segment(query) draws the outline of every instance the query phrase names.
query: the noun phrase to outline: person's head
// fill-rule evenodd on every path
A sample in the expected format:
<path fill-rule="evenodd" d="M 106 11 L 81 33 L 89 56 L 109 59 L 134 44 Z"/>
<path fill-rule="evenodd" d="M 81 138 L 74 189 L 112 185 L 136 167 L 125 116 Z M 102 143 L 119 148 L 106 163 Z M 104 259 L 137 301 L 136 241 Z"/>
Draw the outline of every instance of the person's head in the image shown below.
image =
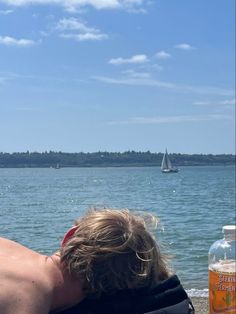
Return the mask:
<path fill-rule="evenodd" d="M 61 261 L 69 271 L 70 273 L 83 279 L 85 283 L 85 289 L 89 295 L 98 295 L 103 292 L 108 293 L 114 293 L 120 290 L 129 289 L 136 289 L 144 287 L 152 287 L 160 281 L 168 277 L 168 269 L 164 257 L 161 253 L 157 243 L 146 227 L 145 220 L 139 215 L 132 214 L 129 210 L 121 210 L 106 209 L 98 211 L 94 210 L 88 213 L 83 217 L 76 221 L 76 227 L 62 246 L 60 251 Z"/>

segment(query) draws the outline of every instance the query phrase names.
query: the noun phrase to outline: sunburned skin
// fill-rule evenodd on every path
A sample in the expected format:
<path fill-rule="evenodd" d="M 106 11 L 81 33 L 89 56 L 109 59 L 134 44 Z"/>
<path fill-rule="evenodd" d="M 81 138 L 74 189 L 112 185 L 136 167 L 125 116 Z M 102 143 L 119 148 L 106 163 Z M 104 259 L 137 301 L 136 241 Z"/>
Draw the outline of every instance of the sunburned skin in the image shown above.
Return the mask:
<path fill-rule="evenodd" d="M 84 297 L 82 282 L 78 278 L 74 278 L 65 270 L 60 262 L 60 255 L 56 253 L 50 257 L 42 255 L 15 242 L 0 237 L 0 314 L 48 314 L 49 312 L 56 313 L 63 309 L 68 308 L 80 302 Z"/>

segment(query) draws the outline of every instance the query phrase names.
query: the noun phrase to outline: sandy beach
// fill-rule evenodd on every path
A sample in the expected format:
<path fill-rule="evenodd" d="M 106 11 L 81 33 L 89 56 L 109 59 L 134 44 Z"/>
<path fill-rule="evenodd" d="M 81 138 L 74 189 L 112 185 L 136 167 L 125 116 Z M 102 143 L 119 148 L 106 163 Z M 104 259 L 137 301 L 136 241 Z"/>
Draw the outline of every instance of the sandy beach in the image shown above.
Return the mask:
<path fill-rule="evenodd" d="M 208 311 L 208 298 L 198 297 L 191 297 L 191 299 L 195 309 L 195 313 L 198 314 L 206 314 L 210 313 Z"/>

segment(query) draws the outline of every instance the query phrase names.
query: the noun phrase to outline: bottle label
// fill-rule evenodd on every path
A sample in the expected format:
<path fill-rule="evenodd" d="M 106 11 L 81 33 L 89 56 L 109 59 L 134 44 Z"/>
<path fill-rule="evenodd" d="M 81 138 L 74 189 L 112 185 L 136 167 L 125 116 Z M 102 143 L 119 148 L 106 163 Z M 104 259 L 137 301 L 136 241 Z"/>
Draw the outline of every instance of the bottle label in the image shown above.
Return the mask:
<path fill-rule="evenodd" d="M 210 314 L 226 313 L 231 314 L 236 314 L 236 276 L 235 263 L 227 264 L 227 270 L 222 263 L 220 264 L 209 267 L 209 302 Z"/>

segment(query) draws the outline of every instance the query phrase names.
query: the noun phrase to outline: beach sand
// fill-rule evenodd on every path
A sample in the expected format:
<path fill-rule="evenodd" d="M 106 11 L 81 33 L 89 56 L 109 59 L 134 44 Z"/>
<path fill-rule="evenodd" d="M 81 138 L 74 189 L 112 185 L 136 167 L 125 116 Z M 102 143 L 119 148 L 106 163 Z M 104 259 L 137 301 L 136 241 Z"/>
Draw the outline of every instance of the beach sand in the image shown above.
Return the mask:
<path fill-rule="evenodd" d="M 195 309 L 195 313 L 198 314 L 207 314 L 209 313 L 208 308 L 208 298 L 198 297 L 191 297 L 192 302 Z"/>

